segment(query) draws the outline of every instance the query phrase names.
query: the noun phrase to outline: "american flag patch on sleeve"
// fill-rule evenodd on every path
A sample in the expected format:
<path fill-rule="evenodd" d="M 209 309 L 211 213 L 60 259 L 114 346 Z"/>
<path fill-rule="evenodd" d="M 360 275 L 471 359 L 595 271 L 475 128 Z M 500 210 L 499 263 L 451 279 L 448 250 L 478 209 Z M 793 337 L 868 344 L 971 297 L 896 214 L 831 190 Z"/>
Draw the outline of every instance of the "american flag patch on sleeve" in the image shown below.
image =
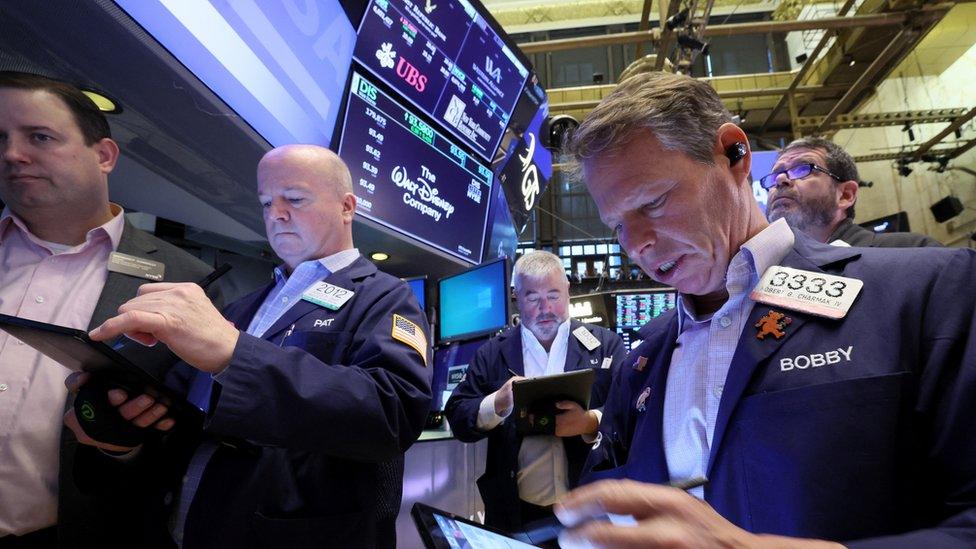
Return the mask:
<path fill-rule="evenodd" d="M 425 367 L 427 366 L 427 342 L 426 337 L 423 331 L 419 326 L 407 319 L 395 313 L 393 317 L 392 337 L 416 350 L 422 357 Z"/>

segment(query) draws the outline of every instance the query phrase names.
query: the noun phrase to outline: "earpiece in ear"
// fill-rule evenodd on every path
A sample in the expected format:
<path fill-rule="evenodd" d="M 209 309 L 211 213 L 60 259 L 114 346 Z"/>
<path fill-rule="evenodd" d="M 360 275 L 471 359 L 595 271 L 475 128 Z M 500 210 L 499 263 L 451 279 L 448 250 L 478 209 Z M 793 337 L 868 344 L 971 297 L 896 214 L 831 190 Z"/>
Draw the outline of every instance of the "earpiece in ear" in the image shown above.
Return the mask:
<path fill-rule="evenodd" d="M 733 166 L 741 160 L 746 155 L 747 147 L 745 143 L 741 142 L 736 142 L 728 147 L 725 152 L 726 155 L 730 162 L 730 166 Z"/>

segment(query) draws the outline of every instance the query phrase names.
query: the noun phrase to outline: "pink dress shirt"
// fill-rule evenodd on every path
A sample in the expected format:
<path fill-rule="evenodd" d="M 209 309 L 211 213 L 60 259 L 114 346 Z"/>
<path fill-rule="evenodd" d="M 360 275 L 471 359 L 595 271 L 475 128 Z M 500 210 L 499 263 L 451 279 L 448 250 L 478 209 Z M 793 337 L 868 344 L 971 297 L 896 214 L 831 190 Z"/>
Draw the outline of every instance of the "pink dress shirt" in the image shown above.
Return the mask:
<path fill-rule="evenodd" d="M 0 537 L 12 534 L 21 535 L 56 524 L 60 435 L 67 394 L 64 381 L 70 371 L 4 332 L 0 331 Z M 107 260 L 110 253 L 117 248 L 124 226 L 122 208 L 112 204 L 113 219 L 87 233 L 85 242 L 73 247 L 46 242 L 31 234 L 24 223 L 6 208 L 0 216 L 0 313 L 81 329 L 87 328 L 108 275 Z"/>

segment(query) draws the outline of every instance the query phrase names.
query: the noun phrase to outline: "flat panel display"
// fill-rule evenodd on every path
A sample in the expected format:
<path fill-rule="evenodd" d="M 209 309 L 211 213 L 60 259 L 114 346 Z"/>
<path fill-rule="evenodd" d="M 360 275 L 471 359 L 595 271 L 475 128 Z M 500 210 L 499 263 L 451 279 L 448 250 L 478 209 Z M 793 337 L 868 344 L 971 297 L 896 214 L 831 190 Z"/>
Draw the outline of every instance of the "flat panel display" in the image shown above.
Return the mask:
<path fill-rule="evenodd" d="M 779 154 L 778 151 L 757 151 L 753 150 L 751 156 L 751 173 L 753 193 L 756 200 L 760 207 L 761 211 L 765 214 L 768 201 L 768 191 L 762 188 L 759 182 L 762 177 L 772 172 L 772 169 Z"/>
<path fill-rule="evenodd" d="M 508 123 L 529 71 L 488 22 L 468 0 L 371 0 L 358 30 L 358 38 L 353 55 L 358 62 L 487 160 L 491 158 Z"/>
<path fill-rule="evenodd" d="M 422 311 L 426 312 L 426 276 L 417 276 L 419 277 L 402 278 L 408 285 L 415 296 Z"/>
<path fill-rule="evenodd" d="M 507 259 L 500 259 L 471 268 L 461 273 L 440 279 L 438 283 L 438 299 L 440 342 L 469 339 L 496 331 L 508 325 L 509 284 Z"/>
<path fill-rule="evenodd" d="M 632 293 L 613 293 L 615 312 L 615 329 L 623 340 L 626 348 L 631 349 L 637 346 L 642 339 L 639 333 L 640 328 L 651 320 L 676 307 L 677 291 L 670 289 Z"/>
<path fill-rule="evenodd" d="M 473 264 L 481 263 L 491 192 L 491 172 L 485 165 L 461 149 L 354 70 L 338 153 L 350 167 L 358 214 L 447 253 Z"/>
<path fill-rule="evenodd" d="M 433 395 L 431 407 L 431 412 L 443 412 L 447 401 L 455 388 L 459 384 L 476 352 L 486 341 L 488 337 L 476 340 L 463 342 L 457 341 L 436 349 L 434 353 L 434 363 L 432 383 Z"/>
<path fill-rule="evenodd" d="M 295 142 L 329 146 L 336 123 L 356 39 L 354 28 L 337 0 L 306 0 L 299 8 L 296 2 L 261 2 L 254 0 L 171 1 L 167 0 L 116 0 L 116 3 L 274 147 Z"/>

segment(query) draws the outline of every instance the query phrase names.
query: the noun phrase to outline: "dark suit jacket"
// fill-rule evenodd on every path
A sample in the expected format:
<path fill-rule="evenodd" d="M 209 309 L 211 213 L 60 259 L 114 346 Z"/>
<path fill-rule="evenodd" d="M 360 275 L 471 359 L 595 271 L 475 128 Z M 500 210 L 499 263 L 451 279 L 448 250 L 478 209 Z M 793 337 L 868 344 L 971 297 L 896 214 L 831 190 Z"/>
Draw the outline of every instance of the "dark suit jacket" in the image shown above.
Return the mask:
<path fill-rule="evenodd" d="M 178 429 L 159 444 L 146 445 L 135 459 L 122 463 L 88 452 L 88 467 L 99 468 L 136 486 L 145 496 L 139 501 L 146 526 L 131 546 L 171 546 L 167 526 L 188 460 L 202 440 L 218 445 L 204 472 L 188 512 L 183 533 L 183 549 L 283 547 L 394 547 L 395 521 L 401 500 L 403 453 L 420 435 L 431 403 L 429 345 L 421 353 L 393 336 L 409 324 L 393 322 L 397 314 L 429 333 L 429 327 L 411 291 L 402 281 L 378 271 L 372 263 L 360 257 L 354 263 L 324 279 L 355 294 L 337 312 L 303 300 L 295 304 L 260 338 L 244 333 L 272 285 L 232 303 L 223 313 L 242 331 L 229 367 L 215 379 L 204 430 Z M 171 372 L 171 385 L 184 391 L 206 375 L 182 363 Z M 119 485 L 104 489 L 106 497 Z"/>
<path fill-rule="evenodd" d="M 519 500 L 516 476 L 522 437 L 517 433 L 514 421 L 507 420 L 487 433 L 476 427 L 481 401 L 488 395 L 498 390 L 512 375 L 509 370 L 524 376 L 521 329 L 516 327 L 508 329 L 479 348 L 462 381 L 455 389 L 445 407 L 446 416 L 457 439 L 466 442 L 474 442 L 488 436 L 486 472 L 477 481 L 485 506 L 487 524 L 508 531 L 519 529 L 522 523 L 519 513 Z M 570 331 L 584 325 L 602 344 L 590 351 L 570 332 L 565 367 L 566 372 L 590 368 L 597 372 L 591 394 L 590 409 L 602 407 L 609 391 L 613 375 L 627 354 L 619 335 L 603 328 L 571 320 Z M 590 447 L 579 437 L 568 437 L 563 439 L 568 461 L 569 486 L 575 487 Z M 604 358 L 611 358 L 610 368 L 603 368 Z"/>
<path fill-rule="evenodd" d="M 62 434 L 59 494 L 58 536 L 60 547 L 116 547 L 129 546 L 131 539 L 125 531 L 126 526 L 141 528 L 140 522 L 129 513 L 131 507 L 125 502 L 99 500 L 81 491 L 74 478 L 74 459 L 79 445 L 69 429 L 63 428 Z M 118 252 L 159 262 L 165 265 L 164 282 L 183 282 L 199 280 L 211 272 L 213 268 L 187 252 L 138 229 L 126 221 L 119 243 Z M 117 313 L 117 309 L 121 304 L 135 296 L 139 286 L 152 281 L 110 271 L 89 325 L 90 330 Z M 216 284 L 209 294 L 217 306 L 222 306 L 219 290 Z"/>
<path fill-rule="evenodd" d="M 796 243 L 781 265 L 859 279 L 865 284 L 844 320 L 832 320 L 774 307 L 792 318 L 782 339 L 757 339 L 756 322 L 772 308 L 756 303 L 733 356 L 718 412 L 706 473 L 705 500 L 726 518 L 748 531 L 842 541 L 850 547 L 973 547 L 976 543 L 976 440 L 972 426 L 976 411 L 976 284 L 976 255 L 971 250 L 928 248 L 894 250 L 827 246 L 796 232 Z M 588 458 L 585 482 L 610 477 L 661 483 L 670 480 L 661 436 L 667 374 L 678 333 L 676 311 L 670 311 L 652 323 L 644 343 L 630 354 L 605 407 L 601 431 L 603 439 Z M 642 372 L 633 368 L 640 356 L 648 360 Z M 613 468 L 612 452 L 621 466 Z"/>
<path fill-rule="evenodd" d="M 865 247 L 938 247 L 943 245 L 929 236 L 908 232 L 884 233 L 875 233 L 855 224 L 848 218 L 840 225 L 828 239 L 828 243 L 839 239 L 852 246 Z"/>

